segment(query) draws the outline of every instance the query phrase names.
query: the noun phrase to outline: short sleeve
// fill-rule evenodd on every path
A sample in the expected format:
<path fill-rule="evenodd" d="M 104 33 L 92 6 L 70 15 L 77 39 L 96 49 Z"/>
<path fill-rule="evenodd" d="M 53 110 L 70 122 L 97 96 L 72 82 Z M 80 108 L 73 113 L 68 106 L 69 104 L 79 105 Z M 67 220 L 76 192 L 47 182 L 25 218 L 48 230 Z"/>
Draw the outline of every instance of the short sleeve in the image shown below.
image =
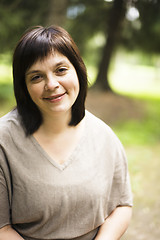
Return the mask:
<path fill-rule="evenodd" d="M 131 187 L 130 181 L 130 177 L 128 172 L 127 170 L 126 177 L 126 178 L 123 184 L 122 183 L 121 196 L 119 201 L 119 205 L 122 206 L 133 206 L 133 201 Z"/>
<path fill-rule="evenodd" d="M 0 228 L 4 227 L 6 225 L 10 224 L 10 209 L 9 202 L 8 191 L 7 187 L 6 182 L 2 168 L 0 166 Z"/>
<path fill-rule="evenodd" d="M 123 147 L 119 139 L 117 139 L 118 141 L 116 145 L 115 164 L 114 173 L 111 191 L 109 205 L 109 212 L 111 213 L 116 207 L 121 206 L 133 206 L 133 201 L 131 188 L 129 172 L 128 171 L 128 165 L 126 155 Z"/>

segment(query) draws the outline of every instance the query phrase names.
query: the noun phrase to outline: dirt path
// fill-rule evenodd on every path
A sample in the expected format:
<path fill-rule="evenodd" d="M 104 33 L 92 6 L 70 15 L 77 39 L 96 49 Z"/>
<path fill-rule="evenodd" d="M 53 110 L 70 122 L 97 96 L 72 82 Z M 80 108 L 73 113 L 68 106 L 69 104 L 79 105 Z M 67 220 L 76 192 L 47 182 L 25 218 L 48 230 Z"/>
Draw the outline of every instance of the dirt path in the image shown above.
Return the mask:
<path fill-rule="evenodd" d="M 110 93 L 101 92 L 97 92 L 92 90 L 93 91 L 89 91 L 87 96 L 86 105 L 87 109 L 91 111 L 93 113 L 98 116 L 103 120 L 110 125 L 127 119 L 140 119 L 144 116 L 143 107 L 144 109 L 144 104 L 137 100 L 127 98 L 127 97 L 114 94 Z"/>

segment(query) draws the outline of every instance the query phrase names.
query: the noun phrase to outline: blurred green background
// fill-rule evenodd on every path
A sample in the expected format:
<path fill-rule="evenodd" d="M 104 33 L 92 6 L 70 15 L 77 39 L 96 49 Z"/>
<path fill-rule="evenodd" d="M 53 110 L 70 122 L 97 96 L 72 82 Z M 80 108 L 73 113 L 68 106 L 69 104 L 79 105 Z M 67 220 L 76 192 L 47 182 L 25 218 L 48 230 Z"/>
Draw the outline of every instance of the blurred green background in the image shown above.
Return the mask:
<path fill-rule="evenodd" d="M 57 0 L 41 0 L 37 1 L 27 0 L 0 0 L 0 116 L 2 116 L 13 108 L 16 104 L 14 98 L 12 79 L 12 55 L 14 48 L 22 33 L 28 28 L 34 25 L 46 25 L 48 26 L 53 24 L 62 26 L 68 30 L 79 47 L 80 51 L 88 70 L 89 90 L 86 105 L 89 110 L 109 124 L 121 140 L 126 150 L 134 198 L 134 210 L 131 224 L 123 239 L 134 240 L 159 239 L 160 233 L 160 184 L 159 186 L 160 176 L 159 172 L 160 166 L 160 52 L 160 1 L 156 0 Z"/>

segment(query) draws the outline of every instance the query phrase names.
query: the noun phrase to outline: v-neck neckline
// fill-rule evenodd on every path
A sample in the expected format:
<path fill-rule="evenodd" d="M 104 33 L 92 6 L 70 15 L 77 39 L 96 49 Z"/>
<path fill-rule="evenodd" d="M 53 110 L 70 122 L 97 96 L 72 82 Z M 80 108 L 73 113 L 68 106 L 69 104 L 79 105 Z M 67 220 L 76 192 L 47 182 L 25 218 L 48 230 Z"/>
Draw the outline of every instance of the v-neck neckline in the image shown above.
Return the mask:
<path fill-rule="evenodd" d="M 59 163 L 50 156 L 47 152 L 36 139 L 32 134 L 30 137 L 30 138 L 32 142 L 36 148 L 53 166 L 62 171 L 69 166 L 72 161 L 73 161 L 75 157 L 77 152 L 81 146 L 85 139 L 86 127 L 86 120 L 84 116 L 84 126 L 82 134 L 76 145 L 71 153 L 67 159 L 61 164 Z"/>

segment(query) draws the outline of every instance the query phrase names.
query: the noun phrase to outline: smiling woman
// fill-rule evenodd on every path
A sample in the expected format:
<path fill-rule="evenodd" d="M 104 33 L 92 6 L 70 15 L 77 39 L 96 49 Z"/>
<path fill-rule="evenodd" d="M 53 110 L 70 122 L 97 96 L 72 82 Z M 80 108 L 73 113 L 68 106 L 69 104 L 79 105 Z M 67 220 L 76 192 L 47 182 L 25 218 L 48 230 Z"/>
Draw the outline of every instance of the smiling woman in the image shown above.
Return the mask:
<path fill-rule="evenodd" d="M 26 32 L 22 37 L 16 47 L 13 58 L 13 68 L 14 90 L 17 104 L 17 108 L 0 119 L 0 240 L 47 240 L 68 240 L 100 240 L 109 239 L 118 240 L 127 229 L 131 216 L 132 197 L 126 157 L 122 145 L 111 129 L 103 122 L 85 109 L 85 101 L 87 89 L 87 75 L 84 63 L 74 42 L 68 33 L 63 28 L 51 26 L 47 28 L 41 27 L 36 27 Z"/>
<path fill-rule="evenodd" d="M 37 105 L 41 112 L 44 120 L 50 115 L 54 116 L 55 114 L 59 113 L 59 117 L 65 117 L 67 114 L 68 120 L 68 124 L 71 119 L 71 109 L 78 96 L 79 92 L 79 82 L 76 71 L 74 67 L 68 59 L 64 55 L 57 53 L 59 52 L 55 52 L 44 59 L 38 61 L 30 67 L 26 73 L 26 83 L 27 89 L 34 103 Z"/>
<path fill-rule="evenodd" d="M 84 106 L 84 102 L 86 97 L 87 85 L 87 78 L 86 69 L 77 47 L 69 34 L 63 29 L 59 27 L 50 27 L 45 29 L 42 27 L 37 27 L 34 29 L 30 29 L 27 33 L 23 35 L 16 48 L 14 53 L 13 60 L 13 69 L 14 87 L 15 95 L 17 103 L 17 108 L 21 116 L 27 134 L 32 134 L 39 127 L 43 120 L 41 113 L 37 107 L 31 99 L 26 87 L 25 80 L 30 71 L 36 73 L 32 76 L 35 78 L 40 77 L 37 73 L 37 69 L 33 69 L 33 65 L 38 63 L 42 66 L 49 55 L 53 56 L 59 54 L 59 62 L 53 64 L 58 64 L 57 67 L 53 66 L 57 72 L 56 76 L 60 74 L 60 67 L 61 61 L 65 61 L 74 67 L 79 81 L 79 91 L 78 96 L 71 110 L 72 112 L 72 116 L 70 120 L 69 125 L 77 125 L 81 120 L 84 116 L 85 112 Z M 41 78 L 43 73 L 41 72 Z"/>

